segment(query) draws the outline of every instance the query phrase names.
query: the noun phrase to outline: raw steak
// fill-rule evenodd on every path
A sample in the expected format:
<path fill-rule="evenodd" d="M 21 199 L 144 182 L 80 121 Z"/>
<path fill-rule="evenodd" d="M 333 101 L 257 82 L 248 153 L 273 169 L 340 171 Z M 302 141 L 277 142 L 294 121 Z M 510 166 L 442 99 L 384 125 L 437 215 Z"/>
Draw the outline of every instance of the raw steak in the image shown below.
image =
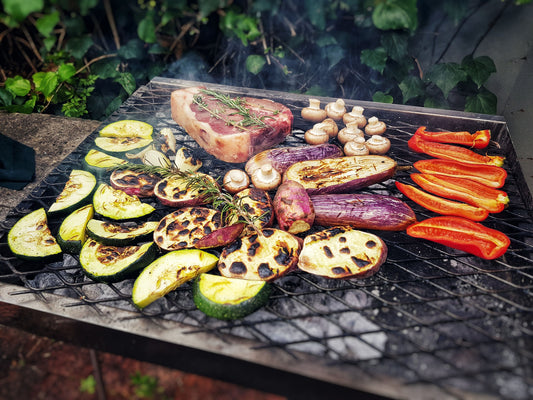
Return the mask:
<path fill-rule="evenodd" d="M 259 152 L 273 147 L 282 142 L 291 132 L 293 120 L 292 112 L 285 106 L 270 100 L 246 97 L 231 97 L 199 87 L 193 87 L 174 91 L 171 95 L 171 106 L 172 118 L 206 151 L 222 161 L 233 163 L 242 163 Z M 237 108 L 227 104 L 226 100 L 231 101 Z"/>

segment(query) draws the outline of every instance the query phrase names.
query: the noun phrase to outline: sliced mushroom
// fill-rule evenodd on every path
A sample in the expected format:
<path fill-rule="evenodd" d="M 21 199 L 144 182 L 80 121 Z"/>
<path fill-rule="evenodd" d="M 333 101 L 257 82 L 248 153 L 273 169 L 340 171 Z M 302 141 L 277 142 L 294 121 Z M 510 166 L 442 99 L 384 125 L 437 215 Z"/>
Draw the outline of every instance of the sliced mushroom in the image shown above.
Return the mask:
<path fill-rule="evenodd" d="M 309 106 L 302 109 L 301 114 L 302 118 L 309 121 L 314 122 L 319 122 L 324 120 L 327 116 L 326 110 L 320 108 L 320 100 L 316 99 L 309 99 Z"/>

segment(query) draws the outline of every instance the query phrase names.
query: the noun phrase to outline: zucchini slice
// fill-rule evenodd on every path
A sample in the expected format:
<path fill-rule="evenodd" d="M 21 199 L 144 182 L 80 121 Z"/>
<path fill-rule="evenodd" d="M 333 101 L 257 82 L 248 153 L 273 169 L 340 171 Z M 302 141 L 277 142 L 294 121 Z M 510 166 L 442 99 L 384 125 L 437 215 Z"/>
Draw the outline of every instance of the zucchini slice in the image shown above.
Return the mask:
<path fill-rule="evenodd" d="M 99 150 L 91 149 L 84 158 L 82 163 L 85 170 L 90 172 L 101 178 L 109 169 L 119 165 L 127 164 L 128 161 L 108 154 Z"/>
<path fill-rule="evenodd" d="M 66 183 L 62 191 L 58 196 L 53 204 L 49 208 L 47 213 L 51 216 L 56 215 L 69 214 L 80 207 L 91 202 L 91 197 L 96 187 L 96 177 L 90 172 L 82 170 L 72 170 Z"/>
<path fill-rule="evenodd" d="M 90 278 L 96 281 L 108 283 L 121 281 L 131 276 L 138 271 L 150 264 L 155 259 L 157 248 L 153 242 L 149 242 L 138 246 L 127 246 L 121 247 L 104 245 L 92 239 L 88 239 L 83 246 L 79 257 L 81 266 L 84 273 Z"/>
<path fill-rule="evenodd" d="M 47 215 L 43 207 L 26 215 L 16 222 L 14 226 L 9 230 L 7 239 L 10 250 L 19 258 L 31 260 L 40 260 L 60 254 L 62 252 L 61 248 L 52 234 L 48 226 Z"/>
<path fill-rule="evenodd" d="M 107 137 L 132 137 L 151 138 L 153 131 L 153 127 L 148 123 L 136 120 L 120 120 L 109 124 L 103 127 L 99 132 L 100 136 Z"/>
<path fill-rule="evenodd" d="M 118 153 L 120 154 L 144 148 L 152 143 L 152 138 L 132 137 L 104 137 L 100 136 L 95 139 L 95 144 L 97 147 L 105 152 L 112 153 Z"/>
<path fill-rule="evenodd" d="M 137 196 L 128 195 L 128 194 L 120 190 L 116 190 L 109 185 L 101 183 L 97 189 L 93 197 L 93 203 L 95 212 L 103 216 L 114 220 L 135 219 L 151 214 L 156 209 L 149 204 L 141 202 Z"/>
<path fill-rule="evenodd" d="M 149 221 L 139 225 L 129 225 L 102 221 L 94 219 L 91 219 L 87 225 L 87 233 L 89 237 L 99 242 L 107 245 L 122 246 L 151 239 L 152 233 L 159 224 L 157 221 Z"/>
<path fill-rule="evenodd" d="M 225 277 L 218 275 L 203 273 L 198 276 L 193 282 L 193 299 L 198 309 L 207 315 L 222 320 L 232 320 L 242 318 L 250 314 L 267 304 L 269 300 L 271 289 L 271 285 L 263 281 L 252 281 Z"/>
<path fill-rule="evenodd" d="M 144 269 L 135 281 L 132 293 L 132 299 L 135 305 L 140 308 L 144 308 L 156 300 L 164 296 L 186 282 L 193 279 L 200 274 L 208 271 L 215 267 L 218 261 L 218 257 L 205 251 L 197 249 L 184 249 L 170 252 L 159 258 L 154 261 Z"/>
<path fill-rule="evenodd" d="M 94 210 L 92 204 L 89 204 L 76 210 L 64 219 L 60 226 L 57 241 L 64 252 L 74 254 L 78 254 L 80 251 L 87 238 L 86 228 L 89 220 L 94 216 Z"/>

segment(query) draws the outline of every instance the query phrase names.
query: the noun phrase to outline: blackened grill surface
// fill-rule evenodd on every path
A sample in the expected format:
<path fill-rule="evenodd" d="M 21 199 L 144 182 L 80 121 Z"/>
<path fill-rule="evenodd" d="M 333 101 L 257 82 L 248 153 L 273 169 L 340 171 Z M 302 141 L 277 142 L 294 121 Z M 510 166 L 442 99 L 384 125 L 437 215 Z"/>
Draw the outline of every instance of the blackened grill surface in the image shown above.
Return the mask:
<path fill-rule="evenodd" d="M 353 365 L 372 376 L 389 376 L 405 385 L 430 384 L 451 398 L 465 398 L 473 394 L 488 395 L 500 398 L 526 399 L 533 397 L 533 263 L 533 226 L 531 197 L 519 167 L 506 124 L 500 118 L 451 112 L 447 113 L 410 107 L 390 106 L 346 100 L 348 106 L 363 105 L 367 117 L 375 115 L 388 124 L 387 136 L 392 142 L 391 157 L 404 167 L 426 156 L 415 154 L 407 148 L 407 141 L 421 124 L 433 129 L 468 130 L 491 129 L 494 139 L 502 148 L 490 147 L 488 153 L 505 155 L 509 176 L 504 187 L 511 199 L 510 206 L 500 214 L 490 216 L 483 225 L 500 230 L 510 237 L 511 245 L 505 256 L 493 261 L 487 261 L 429 242 L 408 237 L 404 232 L 374 232 L 385 241 L 389 249 L 388 259 L 377 274 L 364 280 L 329 280 L 298 271 L 275 281 L 275 290 L 267 307 L 239 321 L 223 322 L 209 318 L 197 310 L 192 300 L 190 285 L 186 284 L 142 311 L 136 310 L 131 301 L 132 279 L 112 284 L 96 284 L 81 273 L 77 256 L 64 255 L 62 260 L 45 265 L 17 260 L 9 251 L 6 241 L 7 231 L 20 217 L 40 207 L 47 209 L 62 189 L 72 169 L 81 167 L 80 161 L 93 144 L 97 130 L 54 170 L 30 196 L 16 207 L 0 226 L 0 282 L 21 286 L 19 294 L 32 292 L 46 300 L 48 292 L 67 298 L 69 305 L 96 310 L 103 305 L 134 311 L 139 318 L 158 318 L 181 322 L 191 327 L 191 332 L 208 332 L 214 335 L 229 335 L 254 341 L 258 349 L 277 348 L 291 354 L 308 353 L 328 360 L 337 365 Z M 156 79 L 140 89 L 103 125 L 121 119 L 137 119 L 153 124 L 156 133 L 166 127 L 173 130 L 180 145 L 188 147 L 204 160 L 202 171 L 220 177 L 233 165 L 225 164 L 209 156 L 173 122 L 170 113 L 170 91 L 195 82 Z M 213 85 L 233 95 L 265 96 L 289 106 L 295 115 L 294 132 L 283 145 L 293 146 L 302 144 L 303 132 L 311 126 L 300 118 L 299 110 L 309 102 L 305 96 Z M 401 196 L 394 187 L 394 179 L 364 189 L 364 192 Z M 151 199 L 156 211 L 149 219 L 158 220 L 171 211 Z M 434 215 L 406 199 L 420 220 Z M 397 173 L 396 179 L 410 184 L 409 171 Z M 57 232 L 61 220 L 50 219 L 51 232 Z"/>

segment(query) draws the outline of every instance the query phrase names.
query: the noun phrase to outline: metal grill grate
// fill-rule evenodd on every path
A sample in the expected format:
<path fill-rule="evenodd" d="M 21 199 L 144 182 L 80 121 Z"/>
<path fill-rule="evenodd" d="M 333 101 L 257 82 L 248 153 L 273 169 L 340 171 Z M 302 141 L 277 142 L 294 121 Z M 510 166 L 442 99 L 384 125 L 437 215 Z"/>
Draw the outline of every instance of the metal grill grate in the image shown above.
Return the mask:
<path fill-rule="evenodd" d="M 15 208 L 0 226 L 0 281 L 21 287 L 12 295 L 32 293 L 45 300 L 48 292 L 67 298 L 71 307 L 88 307 L 98 313 L 100 304 L 136 312 L 135 317 L 176 321 L 190 326 L 190 334 L 201 332 L 222 336 L 229 335 L 256 341 L 256 349 L 279 348 L 297 358 L 303 352 L 321 357 L 336 365 L 354 365 L 369 375 L 392 377 L 405 385 L 430 384 L 451 398 L 463 398 L 473 394 L 486 394 L 501 398 L 525 399 L 533 397 L 533 262 L 533 226 L 531 197 L 524 182 L 505 123 L 500 120 L 459 113 L 440 114 L 414 108 L 363 103 L 367 116 L 375 115 L 388 124 L 387 136 L 392 140 L 391 156 L 401 165 L 408 165 L 422 157 L 408 150 L 406 142 L 419 125 L 454 130 L 490 129 L 502 148 L 491 147 L 490 153 L 506 155 L 509 175 L 505 188 L 511 200 L 510 207 L 498 215 L 491 215 L 483 224 L 508 234 L 512 242 L 508 252 L 498 260 L 487 261 L 432 243 L 410 238 L 403 232 L 376 232 L 387 244 L 389 252 L 387 261 L 376 275 L 368 279 L 337 281 L 297 272 L 276 281 L 274 293 L 268 306 L 240 321 L 224 322 L 209 318 L 197 310 L 192 300 L 190 286 L 186 284 L 142 311 L 137 311 L 130 300 L 133 280 L 110 284 L 95 283 L 83 275 L 76 256 L 64 255 L 62 261 L 44 265 L 18 260 L 12 256 L 6 243 L 6 232 L 21 216 L 39 207 L 49 207 L 63 187 L 71 170 L 80 167 L 80 160 L 92 145 L 96 131 L 54 170 L 28 198 Z M 178 87 L 195 84 L 191 82 L 157 79 L 136 92 L 105 124 L 121 119 L 138 119 L 152 124 L 157 132 L 166 126 L 174 131 L 179 143 L 199 152 L 205 160 L 203 171 L 220 177 L 230 166 L 206 155 L 171 119 L 169 107 L 170 92 Z M 259 92 L 243 88 L 219 87 L 232 94 L 270 97 L 291 107 L 295 115 L 295 132 L 287 141 L 288 145 L 301 145 L 304 130 L 310 126 L 299 118 L 299 110 L 308 100 L 302 96 L 273 92 Z M 367 188 L 367 192 L 398 195 L 391 180 Z M 170 211 L 153 201 L 156 211 L 149 219 L 158 220 Z M 420 220 L 435 215 L 408 201 Z M 408 172 L 399 172 L 396 179 L 409 183 Z M 51 232 L 56 232 L 61 221 L 50 220 Z M 356 102 L 346 101 L 349 108 Z"/>

